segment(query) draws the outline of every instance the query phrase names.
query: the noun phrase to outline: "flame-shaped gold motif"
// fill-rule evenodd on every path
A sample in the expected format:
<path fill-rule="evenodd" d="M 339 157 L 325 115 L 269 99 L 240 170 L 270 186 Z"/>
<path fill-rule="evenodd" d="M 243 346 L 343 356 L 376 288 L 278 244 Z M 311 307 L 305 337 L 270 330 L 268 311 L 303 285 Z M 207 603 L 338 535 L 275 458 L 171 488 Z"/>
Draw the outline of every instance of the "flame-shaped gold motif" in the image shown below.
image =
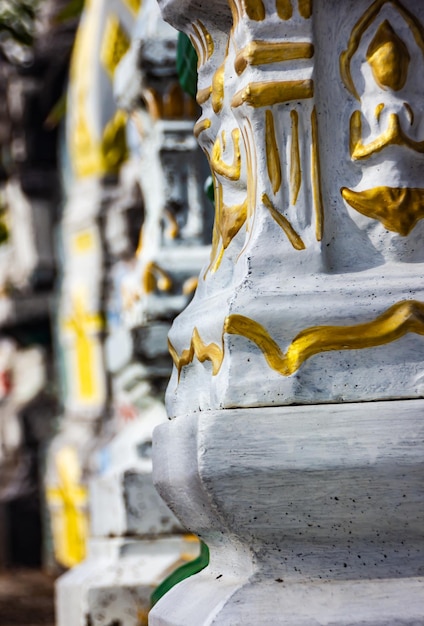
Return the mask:
<path fill-rule="evenodd" d="M 407 79 L 410 57 L 408 50 L 405 44 L 395 32 L 387 19 L 379 27 L 367 50 L 366 57 L 369 64 L 372 70 L 374 78 L 378 85 L 383 88 L 390 88 L 397 91 L 403 88 Z"/>

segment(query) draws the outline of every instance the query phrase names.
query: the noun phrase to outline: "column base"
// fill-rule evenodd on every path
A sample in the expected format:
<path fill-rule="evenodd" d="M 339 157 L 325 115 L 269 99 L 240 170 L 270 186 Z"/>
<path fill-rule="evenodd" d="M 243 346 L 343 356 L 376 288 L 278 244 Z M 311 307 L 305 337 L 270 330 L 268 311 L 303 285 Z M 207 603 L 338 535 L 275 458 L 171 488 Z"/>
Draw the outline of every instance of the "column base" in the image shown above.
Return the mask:
<path fill-rule="evenodd" d="M 268 582 L 249 581 L 241 585 L 235 581 L 218 580 L 206 570 L 201 574 L 184 581 L 170 591 L 149 614 L 149 626 L 335 626 L 421 626 L 424 622 L 424 578 L 360 581 L 362 580 L 292 583 L 286 583 L 280 579 Z"/>
<path fill-rule="evenodd" d="M 211 559 L 209 568 L 174 587 L 149 614 L 149 626 L 218 626 L 255 625 L 410 626 L 424 623 L 424 400 L 232 410 L 187 416 L 159 426 L 154 433 L 154 479 L 160 493 L 185 526 L 209 544 Z"/>
<path fill-rule="evenodd" d="M 109 626 L 113 625 L 126 626 L 147 626 L 147 616 L 151 606 L 151 595 L 155 588 L 179 565 L 198 556 L 199 550 L 198 542 L 190 536 L 175 536 L 139 540 L 122 538 L 112 539 L 90 539 L 88 559 L 59 578 L 56 584 L 56 626 Z"/>

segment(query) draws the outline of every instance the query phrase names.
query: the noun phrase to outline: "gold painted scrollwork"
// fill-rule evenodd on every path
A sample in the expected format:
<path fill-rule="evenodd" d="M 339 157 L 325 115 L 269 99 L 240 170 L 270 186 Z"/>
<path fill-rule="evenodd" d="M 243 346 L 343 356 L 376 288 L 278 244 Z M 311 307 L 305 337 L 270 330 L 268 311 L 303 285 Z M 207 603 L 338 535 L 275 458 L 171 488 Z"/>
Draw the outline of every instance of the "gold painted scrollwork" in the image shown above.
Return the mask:
<path fill-rule="evenodd" d="M 379 152 L 389 145 L 397 145 L 407 147 L 421 154 L 424 153 L 424 141 L 416 141 L 407 136 L 405 132 L 402 130 L 398 114 L 393 113 L 389 116 L 387 129 L 373 141 L 368 144 L 364 145 L 362 141 L 362 124 L 360 111 L 356 111 L 351 115 L 350 126 L 350 149 L 352 160 L 358 160 L 363 159 Z"/>
<path fill-rule="evenodd" d="M 171 342 L 168 339 L 168 346 L 170 354 L 178 371 L 178 380 L 179 378 L 183 367 L 191 363 L 195 357 L 202 363 L 207 360 L 212 363 L 212 374 L 216 375 L 219 371 L 222 362 L 223 354 L 222 350 L 216 343 L 205 344 L 196 328 L 194 328 L 189 348 L 183 351 L 181 355 L 179 356 Z"/>
<path fill-rule="evenodd" d="M 243 203 L 228 206 L 223 201 L 223 189 L 220 183 L 216 181 L 215 204 L 215 219 L 212 242 L 211 261 L 207 271 L 215 272 L 220 266 L 224 252 L 246 222 L 248 206 L 247 198 Z"/>
<path fill-rule="evenodd" d="M 351 70 L 351 62 L 354 55 L 358 49 L 362 38 L 365 32 L 376 18 L 384 4 L 391 4 L 397 9 L 410 28 L 417 45 L 424 55 L 424 28 L 417 18 L 407 9 L 403 5 L 399 0 L 375 0 L 354 26 L 346 50 L 341 53 L 340 58 L 340 71 L 342 79 L 345 85 L 355 98 L 361 100 L 352 79 Z M 401 84 L 405 73 L 406 59 L 404 51 L 400 52 L 401 47 L 398 41 L 390 43 L 390 37 L 388 38 L 386 29 L 386 33 L 384 37 L 387 41 L 385 42 L 386 48 L 384 48 L 376 60 L 380 68 L 377 73 L 377 78 L 379 73 L 383 79 L 391 81 L 395 80 L 395 84 Z M 401 69 L 396 71 L 397 78 L 395 79 L 389 77 L 388 69 L 393 66 L 393 61 L 400 62 Z M 384 58 L 388 52 L 388 59 Z M 377 44 L 381 43 L 377 38 Z M 387 64 L 386 70 L 383 68 Z"/>
<path fill-rule="evenodd" d="M 221 140 L 219 137 L 215 142 L 212 150 L 211 159 L 211 166 L 214 172 L 232 181 L 238 181 L 240 177 L 241 171 L 240 135 L 240 130 L 236 128 L 232 130 L 231 134 L 233 147 L 233 162 L 230 164 L 225 163 L 222 159 Z"/>
<path fill-rule="evenodd" d="M 211 120 L 206 118 L 205 119 L 199 120 L 195 125 L 193 131 L 194 137 L 198 138 L 201 133 L 210 128 L 211 124 Z"/>
<path fill-rule="evenodd" d="M 424 189 L 420 188 L 396 188 L 384 186 L 356 192 L 345 187 L 341 189 L 342 196 L 350 206 L 362 214 L 368 217 L 379 220 L 385 228 L 391 231 L 396 232 L 403 236 L 408 235 L 412 230 L 418 221 L 424 218 Z"/>
<path fill-rule="evenodd" d="M 208 61 L 214 52 L 214 43 L 211 35 L 203 23 L 199 20 L 198 20 L 192 24 L 194 35 L 190 37 L 198 57 L 198 67 L 199 67 Z"/>
<path fill-rule="evenodd" d="M 289 345 L 285 353 L 261 324 L 243 315 L 233 314 L 225 318 L 222 334 L 222 347 L 215 343 L 205 344 L 202 340 L 197 329 L 194 329 L 189 349 L 183 351 L 180 357 L 171 343 L 170 351 L 179 376 L 183 367 L 192 362 L 195 356 L 202 362 L 208 360 L 212 362 L 212 375 L 218 375 L 224 356 L 224 334 L 231 334 L 241 336 L 256 344 L 265 358 L 270 368 L 284 376 L 291 376 L 309 359 L 315 355 L 329 351 L 370 349 L 391 343 L 410 333 L 424 335 L 424 303 L 416 300 L 399 301 L 371 321 L 348 326 L 338 325 L 326 325 L 310 327 L 300 332 Z"/>

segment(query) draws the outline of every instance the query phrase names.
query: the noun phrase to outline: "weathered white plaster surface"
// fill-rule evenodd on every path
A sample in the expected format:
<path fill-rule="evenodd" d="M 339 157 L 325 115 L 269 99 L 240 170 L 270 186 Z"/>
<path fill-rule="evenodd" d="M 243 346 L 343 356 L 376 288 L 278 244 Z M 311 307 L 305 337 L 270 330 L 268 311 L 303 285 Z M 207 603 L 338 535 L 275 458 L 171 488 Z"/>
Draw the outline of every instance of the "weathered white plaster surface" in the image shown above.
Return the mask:
<path fill-rule="evenodd" d="M 154 479 L 158 489 L 189 530 L 195 531 L 211 547 L 211 564 L 206 570 L 170 591 L 151 612 L 150 626 L 178 625 L 297 624 L 420 624 L 424 614 L 424 550 L 422 530 L 424 519 L 423 460 L 424 404 L 423 400 L 353 404 L 229 410 L 182 417 L 155 430 L 154 451 Z"/>

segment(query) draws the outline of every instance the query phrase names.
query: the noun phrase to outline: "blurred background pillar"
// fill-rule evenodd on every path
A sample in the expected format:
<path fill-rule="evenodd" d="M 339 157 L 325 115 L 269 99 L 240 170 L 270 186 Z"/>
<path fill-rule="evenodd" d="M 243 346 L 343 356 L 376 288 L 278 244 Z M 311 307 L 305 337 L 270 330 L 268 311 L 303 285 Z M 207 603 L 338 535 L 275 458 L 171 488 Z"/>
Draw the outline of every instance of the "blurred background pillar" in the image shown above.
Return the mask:
<path fill-rule="evenodd" d="M 167 419 L 162 396 L 172 368 L 166 340 L 172 320 L 190 300 L 197 283 L 197 276 L 209 254 L 212 210 L 203 188 L 209 169 L 192 134 L 197 105 L 179 86 L 176 69 L 177 32 L 162 21 L 157 4 L 145 1 L 138 15 L 131 14 L 131 31 L 126 21 L 126 2 L 118 13 L 116 2 L 91 3 L 85 9 L 77 39 L 68 107 L 69 142 L 88 169 L 92 165 L 87 156 L 87 131 L 77 95 L 87 69 L 88 48 L 101 61 L 97 71 L 103 78 L 106 59 L 115 49 L 123 53 L 119 65 L 113 61 L 113 75 L 119 108 L 106 119 L 122 121 L 126 150 L 114 191 L 107 202 L 99 180 L 72 181 L 69 211 L 63 222 L 67 239 L 73 223 L 78 227 L 75 237 L 81 244 L 80 255 L 75 247 L 70 251 L 62 283 L 62 302 L 73 302 L 69 291 L 74 277 L 77 298 L 73 314 L 64 315 L 62 332 L 72 351 L 74 366 L 69 375 L 68 405 L 76 407 L 78 384 L 88 392 L 88 381 L 94 381 L 109 419 L 102 418 L 99 404 L 96 414 L 64 419 L 68 435 L 59 436 L 54 445 L 61 455 L 69 455 L 71 436 L 80 450 L 79 476 L 75 468 L 72 488 L 74 529 L 78 524 L 87 547 L 86 559 L 59 579 L 57 586 L 57 617 L 59 626 L 91 623 L 104 626 L 117 622 L 126 626 L 146 624 L 154 589 L 168 578 L 175 569 L 196 559 L 201 549 L 197 538 L 187 533 L 155 491 L 151 476 L 151 434 L 154 427 Z M 92 214 L 98 215 L 98 257 L 93 257 L 85 229 Z M 105 106 L 111 105 L 108 81 L 107 94 L 93 93 L 99 104 L 93 119 L 97 121 Z M 110 155 L 119 154 L 121 126 L 117 135 L 108 135 Z M 94 360 L 96 350 L 102 353 L 103 377 L 101 368 L 89 370 L 90 354 Z M 108 41 L 92 49 L 96 41 L 101 43 L 111 28 L 119 37 L 119 44 Z M 124 205 L 120 197 L 130 190 L 138 203 Z M 86 83 L 92 89 L 101 82 L 97 74 Z M 58 491 L 49 488 L 51 506 Z M 86 28 L 99 29 L 98 39 Z M 85 516 L 90 511 L 89 527 Z"/>

